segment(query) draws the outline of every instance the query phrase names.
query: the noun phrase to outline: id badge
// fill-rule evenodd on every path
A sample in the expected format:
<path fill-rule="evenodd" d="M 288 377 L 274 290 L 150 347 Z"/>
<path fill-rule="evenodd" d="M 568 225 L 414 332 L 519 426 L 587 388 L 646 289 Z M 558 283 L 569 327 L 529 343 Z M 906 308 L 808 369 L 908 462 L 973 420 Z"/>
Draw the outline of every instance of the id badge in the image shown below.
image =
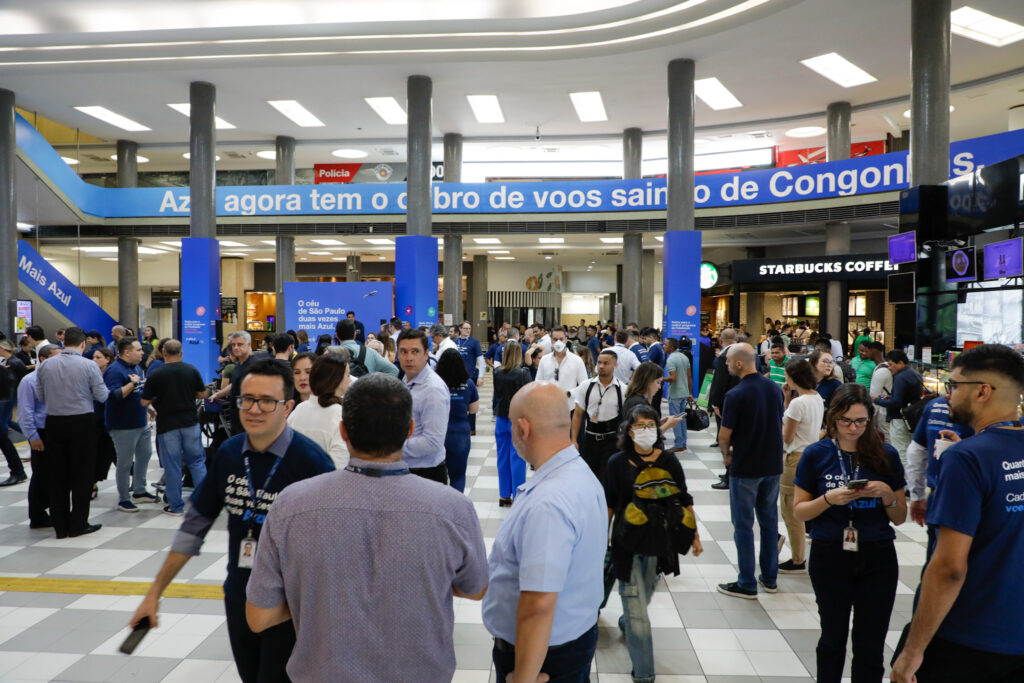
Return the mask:
<path fill-rule="evenodd" d="M 843 551 L 858 552 L 858 532 L 851 521 L 849 526 L 844 530 L 843 541 Z"/>
<path fill-rule="evenodd" d="M 252 569 L 257 547 L 257 541 L 252 536 L 248 536 L 240 542 L 238 558 L 238 568 Z"/>

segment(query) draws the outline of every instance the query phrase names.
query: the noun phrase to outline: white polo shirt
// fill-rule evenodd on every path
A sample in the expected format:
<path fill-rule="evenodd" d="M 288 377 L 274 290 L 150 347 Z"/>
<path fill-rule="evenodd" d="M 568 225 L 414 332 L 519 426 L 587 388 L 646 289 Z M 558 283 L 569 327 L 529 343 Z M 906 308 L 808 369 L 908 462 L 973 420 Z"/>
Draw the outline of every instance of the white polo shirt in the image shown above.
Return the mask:
<path fill-rule="evenodd" d="M 560 363 L 554 353 L 544 355 L 539 362 L 537 371 L 536 380 L 541 381 L 553 381 L 566 393 L 572 392 L 581 384 L 589 380 L 583 360 L 573 352 L 566 350 Z M 569 397 L 569 409 L 572 410 L 573 400 Z"/>

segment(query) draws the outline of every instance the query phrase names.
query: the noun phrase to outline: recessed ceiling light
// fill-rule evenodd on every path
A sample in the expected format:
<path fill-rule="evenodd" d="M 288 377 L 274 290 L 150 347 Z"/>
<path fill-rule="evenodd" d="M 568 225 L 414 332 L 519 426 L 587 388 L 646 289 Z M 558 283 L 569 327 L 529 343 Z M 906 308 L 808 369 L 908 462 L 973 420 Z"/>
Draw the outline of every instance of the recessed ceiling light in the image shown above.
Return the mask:
<path fill-rule="evenodd" d="M 191 158 L 190 152 L 186 152 L 182 154 L 183 158 L 187 159 L 187 160 Z M 215 161 L 220 161 L 221 159 L 219 155 L 215 155 Z"/>
<path fill-rule="evenodd" d="M 21 222 L 17 222 L 16 226 L 18 231 L 26 232 L 30 231 L 33 226 L 32 224 Z"/>
<path fill-rule="evenodd" d="M 1024 26 L 994 16 L 967 6 L 951 12 L 951 32 L 970 39 L 997 47 L 1001 47 L 1020 40 L 1024 38 Z"/>
<path fill-rule="evenodd" d="M 101 257 L 99 260 L 111 262 L 117 262 L 119 258 L 115 257 Z"/>
<path fill-rule="evenodd" d="M 742 107 L 742 103 L 715 77 L 700 79 L 694 81 L 695 94 L 699 98 L 708 106 L 714 110 L 721 110 L 733 108 Z"/>
<path fill-rule="evenodd" d="M 296 100 L 275 100 L 266 102 L 297 125 L 301 127 L 322 127 L 326 125 Z"/>
<path fill-rule="evenodd" d="M 407 115 L 405 111 L 394 97 L 367 97 L 363 99 L 388 125 L 405 125 L 407 122 Z"/>
<path fill-rule="evenodd" d="M 247 254 L 243 252 L 225 252 L 224 255 L 227 256 L 241 257 L 245 257 Z"/>
<path fill-rule="evenodd" d="M 298 260 L 302 261 L 306 261 L 309 260 L 305 257 L 302 257 Z"/>
<path fill-rule="evenodd" d="M 264 262 L 273 262 L 276 260 L 272 258 L 256 258 L 255 261 Z"/>
<path fill-rule="evenodd" d="M 351 159 L 358 159 L 368 157 L 368 152 L 362 150 L 347 148 L 332 150 L 331 154 L 336 157 Z"/>
<path fill-rule="evenodd" d="M 89 253 L 118 253 L 118 246 L 88 246 L 86 247 L 73 247 L 74 250 Z"/>
<path fill-rule="evenodd" d="M 505 121 L 501 107 L 496 95 L 467 95 L 467 99 L 473 111 L 474 115 L 479 123 L 504 123 Z"/>
<path fill-rule="evenodd" d="M 511 252 L 508 250 L 487 250 L 488 255 L 489 254 L 508 254 Z"/>
<path fill-rule="evenodd" d="M 190 103 L 178 103 L 176 104 L 168 104 L 167 106 L 187 117 L 190 116 Z M 215 129 L 235 129 L 236 127 L 219 117 L 215 116 Z"/>
<path fill-rule="evenodd" d="M 160 249 L 156 249 L 142 246 L 138 246 L 138 254 L 151 255 L 167 254 L 170 252 Z"/>
<path fill-rule="evenodd" d="M 109 124 L 127 131 L 137 132 L 140 131 L 151 131 L 149 127 L 116 113 L 102 106 L 76 106 L 74 109 Z"/>
<path fill-rule="evenodd" d="M 826 128 L 819 126 L 807 126 L 803 127 L 799 127 L 788 130 L 785 134 L 787 137 L 794 138 L 806 138 L 817 137 L 823 135 L 827 132 Z"/>
<path fill-rule="evenodd" d="M 909 109 L 904 111 L 903 116 L 906 118 L 911 118 L 911 110 Z M 950 113 L 954 112 L 956 108 L 952 105 L 950 105 L 949 108 Z"/>
<path fill-rule="evenodd" d="M 802 64 L 826 78 L 845 88 L 852 87 L 876 81 L 876 78 L 837 53 L 833 52 L 800 61 Z"/>
<path fill-rule="evenodd" d="M 364 241 L 369 244 L 381 246 L 382 245 L 390 245 L 394 244 L 394 241 L 388 238 L 364 238 Z"/>
<path fill-rule="evenodd" d="M 255 153 L 258 158 L 269 160 L 276 160 L 276 150 L 262 150 Z"/>
<path fill-rule="evenodd" d="M 501 244 L 500 238 L 473 238 L 473 241 L 478 244 Z"/>
<path fill-rule="evenodd" d="M 600 241 L 605 244 L 623 244 L 623 237 L 600 237 Z"/>
<path fill-rule="evenodd" d="M 553 258 L 550 256 L 544 256 L 545 260 L 550 260 Z"/>
<path fill-rule="evenodd" d="M 339 240 L 331 238 L 323 238 L 319 239 L 312 239 L 311 241 L 315 243 L 320 245 L 327 246 L 344 245 L 345 243 Z"/>
<path fill-rule="evenodd" d="M 515 257 L 509 256 L 498 256 L 494 258 L 497 260 L 515 260 Z"/>
<path fill-rule="evenodd" d="M 267 245 L 276 246 L 276 240 L 260 240 L 261 243 Z"/>
<path fill-rule="evenodd" d="M 594 122 L 607 121 L 607 116 L 601 95 L 599 91 L 580 92 L 570 93 L 570 97 L 578 117 L 581 122 Z"/>
<path fill-rule="evenodd" d="M 384 256 L 380 256 L 379 255 L 378 260 L 382 260 L 380 261 L 386 260 L 386 257 Z"/>
<path fill-rule="evenodd" d="M 664 241 L 664 237 L 662 236 L 655 236 L 655 239 L 660 242 L 662 242 Z"/>
<path fill-rule="evenodd" d="M 332 257 L 332 259 L 330 260 L 337 261 L 346 261 L 347 259 L 347 257 Z"/>
<path fill-rule="evenodd" d="M 309 255 L 324 256 L 331 256 L 332 252 L 326 251 L 309 251 L 307 252 Z"/>
<path fill-rule="evenodd" d="M 136 159 L 137 163 L 148 163 L 149 159 L 146 157 L 137 154 Z M 110 160 L 117 161 L 117 156 L 118 155 L 114 154 L 110 156 Z"/>
<path fill-rule="evenodd" d="M 564 244 L 565 239 L 561 237 L 542 237 L 537 239 L 539 239 L 539 243 L 544 244 Z"/>
<path fill-rule="evenodd" d="M 75 159 L 69 157 L 61 156 L 61 158 L 66 164 L 71 165 L 77 165 L 79 164 L 79 160 Z"/>
<path fill-rule="evenodd" d="M 248 245 L 235 241 L 220 240 L 220 246 L 233 247 L 244 247 Z"/>
<path fill-rule="evenodd" d="M 179 241 L 163 241 L 159 243 L 169 246 L 179 248 L 181 248 L 181 242 Z"/>

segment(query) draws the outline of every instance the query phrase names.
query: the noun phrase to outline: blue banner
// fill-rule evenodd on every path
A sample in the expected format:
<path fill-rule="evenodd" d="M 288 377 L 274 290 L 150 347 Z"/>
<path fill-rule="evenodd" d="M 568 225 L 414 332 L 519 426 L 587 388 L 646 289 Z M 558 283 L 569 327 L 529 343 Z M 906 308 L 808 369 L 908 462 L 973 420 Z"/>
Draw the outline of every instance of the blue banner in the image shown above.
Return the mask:
<path fill-rule="evenodd" d="M 396 316 L 410 323 L 413 328 L 432 325 L 438 322 L 438 244 L 436 238 L 427 236 L 406 236 L 396 237 L 395 274 L 395 302 Z"/>
<path fill-rule="evenodd" d="M 284 286 L 285 320 L 278 322 L 278 329 L 306 330 L 314 343 L 318 336 L 324 334 L 334 336 L 336 324 L 351 311 L 355 313 L 357 321 L 362 322 L 367 333 L 378 333 L 382 321 L 386 322 L 392 317 L 393 305 L 392 283 L 386 282 L 286 282 Z"/>
<path fill-rule="evenodd" d="M 697 208 L 744 206 L 897 191 L 908 187 L 908 152 L 900 152 L 818 164 L 696 176 L 695 201 Z M 432 186 L 433 214 L 597 213 L 665 210 L 667 193 L 665 177 L 631 180 L 514 182 L 508 183 L 439 183 Z M 286 186 L 217 186 L 217 216 L 367 215 L 372 216 L 402 215 L 406 213 L 406 190 L 404 182 L 372 185 L 331 184 Z M 17 144 L 22 151 L 82 212 L 102 218 L 159 217 L 185 217 L 189 215 L 189 188 L 102 188 L 85 183 L 62 161 L 59 155 L 24 118 L 17 116 Z M 1024 153 L 1024 129 L 952 143 L 950 147 L 950 177 L 971 173 L 980 167 Z"/>
<path fill-rule="evenodd" d="M 106 311 L 85 294 L 47 261 L 26 241 L 18 239 L 18 275 L 20 281 L 74 325 L 86 331 L 99 330 L 106 339 L 110 334 L 110 329 L 118 323 Z"/>
<path fill-rule="evenodd" d="M 699 389 L 702 379 L 699 374 L 701 291 L 700 287 L 701 233 L 695 230 L 668 230 L 664 236 L 663 249 L 663 320 L 662 327 L 664 336 L 679 338 L 685 336 L 693 340 L 692 353 L 692 387 Z"/>
<path fill-rule="evenodd" d="M 211 238 L 183 238 L 181 250 L 181 329 L 184 360 L 197 368 L 205 381 L 210 382 L 216 373 L 220 351 L 216 338 L 216 323 L 220 318 L 220 261 L 218 240 Z"/>

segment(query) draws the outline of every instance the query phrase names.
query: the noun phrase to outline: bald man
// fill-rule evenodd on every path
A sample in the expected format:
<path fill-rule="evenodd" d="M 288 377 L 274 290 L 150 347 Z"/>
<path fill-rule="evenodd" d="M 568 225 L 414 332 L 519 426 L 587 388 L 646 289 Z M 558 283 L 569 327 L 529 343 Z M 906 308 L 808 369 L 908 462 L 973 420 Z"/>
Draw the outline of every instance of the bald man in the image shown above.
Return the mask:
<path fill-rule="evenodd" d="M 755 350 L 748 343 L 735 343 L 727 349 L 726 366 L 731 376 L 739 378 L 737 385 L 725 394 L 722 410 L 722 422 L 718 440 L 725 464 L 729 469 L 730 509 L 738 557 L 739 573 L 737 581 L 718 585 L 718 592 L 734 597 L 756 599 L 759 585 L 768 593 L 777 592 L 779 540 L 777 503 L 783 465 L 782 438 L 783 398 L 780 386 L 757 371 Z M 761 540 L 759 561 L 762 574 L 755 579 L 753 522 L 756 515 L 760 529 Z"/>
<path fill-rule="evenodd" d="M 519 455 L 536 469 L 535 474 L 522 485 L 509 514 L 501 524 L 490 557 L 490 585 L 483 604 L 483 622 L 495 639 L 492 654 L 498 681 L 504 682 L 513 671 L 515 681 L 535 682 L 543 672 L 552 680 L 587 681 L 598 638 L 597 619 L 603 596 L 603 563 L 607 540 L 607 508 L 603 489 L 572 443 L 564 392 L 553 382 L 531 382 L 518 391 L 510 404 L 511 437 Z"/>

